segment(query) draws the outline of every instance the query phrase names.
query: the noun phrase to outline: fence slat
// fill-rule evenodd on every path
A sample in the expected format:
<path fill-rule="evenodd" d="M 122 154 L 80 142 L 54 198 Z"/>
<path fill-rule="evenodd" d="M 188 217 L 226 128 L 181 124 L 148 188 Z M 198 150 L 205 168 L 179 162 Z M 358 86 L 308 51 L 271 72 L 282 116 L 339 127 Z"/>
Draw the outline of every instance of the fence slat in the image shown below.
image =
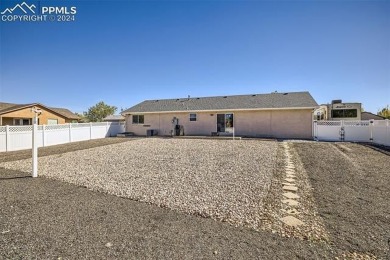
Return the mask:
<path fill-rule="evenodd" d="M 79 141 L 102 138 L 120 133 L 125 131 L 125 124 L 120 124 L 116 125 L 108 122 L 102 123 L 71 124 L 53 125 L 43 125 L 38 127 L 38 146 L 40 147 Z M 0 152 L 21 150 L 26 149 L 32 149 L 32 126 L 8 126 L 8 125 L 0 129 Z"/>
<path fill-rule="evenodd" d="M 314 135 L 314 139 L 321 141 L 340 141 L 365 142 L 373 142 L 379 144 L 386 145 L 390 146 L 390 129 L 389 120 L 377 120 L 347 121 L 344 120 L 340 121 L 313 121 Z"/>

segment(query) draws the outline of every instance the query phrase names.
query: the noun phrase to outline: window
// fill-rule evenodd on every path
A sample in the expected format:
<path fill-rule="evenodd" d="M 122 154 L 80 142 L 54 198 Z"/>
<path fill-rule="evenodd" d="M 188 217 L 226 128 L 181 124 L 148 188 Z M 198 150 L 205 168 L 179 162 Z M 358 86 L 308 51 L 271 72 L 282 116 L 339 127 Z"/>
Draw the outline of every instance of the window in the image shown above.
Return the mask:
<path fill-rule="evenodd" d="M 31 119 L 15 118 L 14 121 L 14 125 L 31 125 Z"/>
<path fill-rule="evenodd" d="M 190 114 L 190 119 L 189 117 L 190 121 L 197 121 L 197 114 Z"/>
<path fill-rule="evenodd" d="M 226 114 L 225 117 L 226 124 L 225 125 L 226 128 L 232 128 L 233 126 L 233 114 Z"/>
<path fill-rule="evenodd" d="M 332 118 L 353 118 L 357 117 L 357 109 L 340 109 L 336 110 L 332 110 Z"/>
<path fill-rule="evenodd" d="M 133 115 L 132 118 L 132 123 L 135 124 L 144 124 L 144 115 Z"/>
<path fill-rule="evenodd" d="M 50 125 L 57 125 L 58 123 L 58 119 L 48 119 L 47 124 Z"/>

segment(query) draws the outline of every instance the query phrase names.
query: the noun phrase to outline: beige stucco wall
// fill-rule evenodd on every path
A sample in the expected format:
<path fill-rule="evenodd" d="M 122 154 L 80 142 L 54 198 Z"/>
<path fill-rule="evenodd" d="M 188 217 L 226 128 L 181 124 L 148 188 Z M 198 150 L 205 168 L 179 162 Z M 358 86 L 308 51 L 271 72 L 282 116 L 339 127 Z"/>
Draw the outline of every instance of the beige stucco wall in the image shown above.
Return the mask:
<path fill-rule="evenodd" d="M 154 129 L 158 130 L 158 135 L 170 135 L 173 129 L 172 120 L 175 116 L 179 120 L 179 124 L 184 126 L 185 135 L 210 135 L 212 131 L 216 131 L 216 113 L 214 116 L 210 116 L 210 113 L 197 113 L 197 121 L 189 121 L 189 113 L 169 113 L 165 114 L 144 114 L 144 124 L 132 124 L 132 115 L 126 116 L 126 131 L 132 132 L 136 135 L 146 135 L 146 131 L 149 129 Z"/>
<path fill-rule="evenodd" d="M 12 112 L 0 115 L 2 118 L 2 125 L 13 125 L 13 119 L 16 118 L 23 118 L 27 119 L 27 118 L 31 119 L 34 117 L 34 113 L 31 111 L 31 107 L 27 108 L 26 108 Z M 42 110 L 42 114 L 38 116 L 39 120 L 39 124 L 47 124 L 49 118 L 50 119 L 57 119 L 59 124 L 69 123 L 69 120 L 65 120 L 65 118 L 53 113 L 49 111 L 44 108 L 40 107 Z"/>
<path fill-rule="evenodd" d="M 179 125 L 183 125 L 185 135 L 211 135 L 211 132 L 216 132 L 217 124 L 217 114 L 222 113 L 234 113 L 234 118 L 235 134 L 238 136 L 263 137 L 288 138 L 301 138 L 308 139 L 312 138 L 312 109 L 301 109 L 297 110 L 269 110 L 245 111 L 193 112 L 197 114 L 197 121 L 189 121 L 189 113 L 185 112 L 174 113 L 152 114 L 144 114 L 144 124 L 132 124 L 132 115 L 126 115 L 126 131 L 132 132 L 136 135 L 146 135 L 147 129 L 154 129 L 158 130 L 158 135 L 170 135 L 173 127 L 171 122 L 174 116 L 179 119 Z"/>

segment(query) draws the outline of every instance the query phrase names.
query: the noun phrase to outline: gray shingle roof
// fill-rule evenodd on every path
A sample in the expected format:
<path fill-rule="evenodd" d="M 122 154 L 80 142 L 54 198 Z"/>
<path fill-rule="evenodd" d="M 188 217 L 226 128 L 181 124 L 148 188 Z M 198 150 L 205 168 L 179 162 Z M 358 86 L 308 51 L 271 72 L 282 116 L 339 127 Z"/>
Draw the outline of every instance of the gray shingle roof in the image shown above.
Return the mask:
<path fill-rule="evenodd" d="M 65 108 L 56 108 L 50 107 L 48 108 L 59 114 L 64 116 L 69 119 L 73 119 L 77 120 L 81 118 L 69 110 Z"/>
<path fill-rule="evenodd" d="M 318 105 L 309 92 L 291 92 L 287 93 L 280 93 L 260 94 L 246 95 L 224 96 L 212 97 L 190 98 L 171 99 L 153 100 L 146 100 L 122 112 L 122 114 L 132 113 L 147 112 L 190 111 L 215 110 L 255 109 L 266 109 L 289 108 L 314 108 Z"/>
<path fill-rule="evenodd" d="M 103 117 L 103 121 L 124 121 L 125 119 L 126 118 L 121 115 L 110 115 L 106 116 L 104 119 Z"/>
<path fill-rule="evenodd" d="M 377 120 L 384 120 L 385 118 L 381 116 L 373 114 L 374 113 L 368 112 L 361 112 L 361 120 L 368 120 L 372 119 Z"/>

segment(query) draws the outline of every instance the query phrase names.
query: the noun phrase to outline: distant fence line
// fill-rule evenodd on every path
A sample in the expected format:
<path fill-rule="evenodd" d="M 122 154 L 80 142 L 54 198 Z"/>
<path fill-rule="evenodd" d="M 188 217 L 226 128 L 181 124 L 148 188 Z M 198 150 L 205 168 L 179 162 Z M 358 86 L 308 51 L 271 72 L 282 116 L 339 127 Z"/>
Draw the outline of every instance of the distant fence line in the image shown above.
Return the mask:
<path fill-rule="evenodd" d="M 39 125 L 37 136 L 38 147 L 42 147 L 73 142 L 116 136 L 117 134 L 125 131 L 125 123 L 109 122 L 99 122 L 97 123 L 75 123 L 69 124 L 47 125 Z M 32 125 L 28 125 L 26 126 L 0 126 L 0 152 L 10 151 L 14 151 L 32 148 Z"/>
<path fill-rule="evenodd" d="M 340 121 L 314 121 L 313 131 L 314 139 L 321 141 L 340 141 L 363 142 L 372 142 L 378 144 L 390 146 L 390 120 L 372 120 L 352 121 L 348 121 L 342 120 Z"/>
<path fill-rule="evenodd" d="M 313 136 L 315 140 L 324 141 L 339 141 L 362 142 L 370 142 L 390 146 L 390 120 L 384 120 L 342 121 L 314 121 L 313 130 Z M 116 136 L 118 133 L 125 132 L 125 123 L 109 122 L 99 122 L 97 123 L 84 123 L 51 125 L 39 125 L 37 136 L 38 147 L 42 147 L 73 142 Z M 10 151 L 14 151 L 32 148 L 32 125 L 26 126 L 0 126 L 0 152 Z"/>

